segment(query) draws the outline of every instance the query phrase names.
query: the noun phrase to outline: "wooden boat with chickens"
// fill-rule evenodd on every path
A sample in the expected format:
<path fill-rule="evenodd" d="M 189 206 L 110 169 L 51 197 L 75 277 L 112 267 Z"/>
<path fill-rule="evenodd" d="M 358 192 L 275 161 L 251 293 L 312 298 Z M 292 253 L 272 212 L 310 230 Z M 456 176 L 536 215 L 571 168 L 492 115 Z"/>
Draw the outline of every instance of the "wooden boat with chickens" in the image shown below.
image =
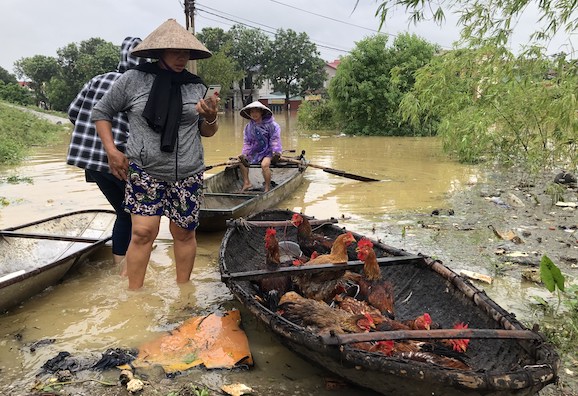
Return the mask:
<path fill-rule="evenodd" d="M 204 182 L 204 201 L 200 210 L 200 222 L 198 230 L 202 232 L 221 231 L 225 230 L 227 220 L 248 216 L 263 210 L 273 207 L 294 192 L 302 182 L 304 177 L 304 172 L 307 168 L 307 162 L 302 155 L 291 162 L 281 161 L 271 167 L 271 189 L 267 192 L 263 192 L 264 181 L 260 165 L 250 165 L 249 170 L 249 178 L 254 188 L 247 191 L 241 192 L 243 185 L 243 181 L 237 161 L 228 161 L 221 164 L 208 166 L 207 170 L 219 165 L 226 166 L 223 170 L 206 178 Z"/>
<path fill-rule="evenodd" d="M 308 241 L 296 226 L 295 213 L 287 210 L 267 210 L 244 219 L 230 221 L 220 248 L 219 263 L 221 278 L 236 298 L 290 349 L 310 361 L 357 386 L 387 395 L 533 395 L 549 384 L 556 382 L 560 363 L 558 354 L 539 332 L 538 328 L 529 329 L 477 287 L 437 260 L 422 254 L 413 254 L 346 230 L 335 219 L 321 220 L 302 215 L 308 222 L 316 239 L 325 238 L 333 242 L 333 247 L 342 242 L 346 261 L 321 264 L 302 256 L 308 247 L 301 246 Z M 329 286 L 327 297 L 315 301 L 309 287 L 320 279 L 319 286 Z M 362 311 L 355 311 L 342 304 L 345 300 L 364 307 Z M 391 313 L 384 308 L 374 309 L 387 300 L 391 303 Z M 274 279 L 282 280 L 273 291 L 269 286 Z M 274 300 L 268 298 L 278 292 L 282 297 Z M 284 250 L 287 245 L 294 247 L 290 252 Z"/>
<path fill-rule="evenodd" d="M 112 230 L 116 216 L 113 210 L 83 210 L 70 212 L 42 219 L 28 223 L 0 230 L 0 313 L 8 310 L 60 281 L 73 267 L 82 262 L 112 238 Z"/>

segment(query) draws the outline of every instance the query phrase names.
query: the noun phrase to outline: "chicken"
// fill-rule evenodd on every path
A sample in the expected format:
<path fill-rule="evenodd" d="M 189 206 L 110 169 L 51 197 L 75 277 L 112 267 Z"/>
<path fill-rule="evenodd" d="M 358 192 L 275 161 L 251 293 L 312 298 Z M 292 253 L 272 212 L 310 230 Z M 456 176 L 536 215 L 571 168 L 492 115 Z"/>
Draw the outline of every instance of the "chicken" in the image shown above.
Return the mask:
<path fill-rule="evenodd" d="M 290 277 L 286 275 L 274 275 L 259 279 L 256 283 L 263 297 L 265 306 L 274 311 L 277 309 L 277 305 L 280 297 L 288 291 L 292 289 L 292 283 Z M 265 256 L 266 268 L 269 271 L 274 271 L 280 268 L 280 253 L 279 244 L 276 235 L 276 230 L 273 228 L 267 228 L 265 236 L 265 240 L 266 258 Z"/>
<path fill-rule="evenodd" d="M 367 345 L 362 345 L 361 348 L 357 344 L 356 347 L 372 352 L 384 353 L 387 356 L 393 356 L 402 358 L 436 365 L 454 369 L 466 370 L 470 370 L 469 366 L 462 357 L 446 349 L 442 348 L 435 344 L 426 342 L 409 340 L 395 342 L 391 340 L 386 340 L 377 342 L 367 349 Z"/>
<path fill-rule="evenodd" d="M 333 242 L 332 240 L 325 236 L 319 234 L 313 233 L 311 226 L 307 218 L 296 212 L 292 217 L 291 222 L 297 229 L 297 240 L 301 249 L 306 256 L 311 257 L 315 251 L 320 254 L 326 254 L 330 252 Z"/>
<path fill-rule="evenodd" d="M 417 330 L 430 330 L 431 326 L 433 322 L 429 313 L 425 313 L 413 319 L 402 321 L 403 324 L 407 325 L 410 329 Z"/>
<path fill-rule="evenodd" d="M 338 308 L 346 311 L 353 314 L 369 314 L 378 318 L 382 316 L 380 311 L 365 301 L 358 300 L 350 296 L 339 294 L 335 296 L 333 301 Z"/>
<path fill-rule="evenodd" d="M 397 321 L 388 317 L 383 315 L 379 310 L 365 301 L 361 300 L 343 294 L 339 294 L 334 297 L 334 302 L 336 306 L 353 314 L 368 314 L 372 316 L 377 331 L 410 330 L 429 330 L 432 322 L 431 316 L 427 313 L 419 316 L 414 319 L 402 321 Z"/>
<path fill-rule="evenodd" d="M 359 286 L 359 291 L 357 298 L 366 301 L 391 319 L 395 318 L 394 299 L 394 292 L 393 285 L 389 282 L 381 279 L 381 271 L 373 247 L 373 243 L 369 240 L 363 237 L 357 244 L 358 259 L 364 262 L 363 275 L 357 278 L 357 282 Z"/>
<path fill-rule="evenodd" d="M 374 327 L 373 318 L 369 315 L 355 315 L 340 309 L 336 309 L 332 308 L 324 302 L 306 298 L 293 291 L 284 294 L 279 301 L 279 308 L 277 312 L 286 319 L 317 334 L 326 334 L 332 332 L 337 334 L 365 332 Z"/>
<path fill-rule="evenodd" d="M 465 353 L 469 345 L 470 339 L 444 339 L 440 341 L 444 346 L 451 347 L 455 352 Z M 468 328 L 468 324 L 463 324 L 465 323 L 461 322 L 455 324 L 452 328 L 462 330 Z"/>
<path fill-rule="evenodd" d="M 342 278 L 345 271 L 328 271 L 324 273 L 306 274 L 297 275 L 293 277 L 293 282 L 299 289 L 302 295 L 308 298 L 312 298 L 317 300 L 330 301 L 337 294 L 343 292 L 347 280 Z M 347 246 L 356 241 L 351 232 L 347 232 L 338 236 L 332 246 L 331 253 L 317 256 L 302 265 L 304 266 L 320 264 L 345 264 L 348 260 Z"/>
<path fill-rule="evenodd" d="M 349 259 L 347 249 L 350 244 L 357 242 L 350 231 L 340 235 L 336 238 L 331 247 L 330 253 L 326 254 L 321 254 L 303 264 L 305 265 L 328 264 L 342 264 L 346 263 Z"/>

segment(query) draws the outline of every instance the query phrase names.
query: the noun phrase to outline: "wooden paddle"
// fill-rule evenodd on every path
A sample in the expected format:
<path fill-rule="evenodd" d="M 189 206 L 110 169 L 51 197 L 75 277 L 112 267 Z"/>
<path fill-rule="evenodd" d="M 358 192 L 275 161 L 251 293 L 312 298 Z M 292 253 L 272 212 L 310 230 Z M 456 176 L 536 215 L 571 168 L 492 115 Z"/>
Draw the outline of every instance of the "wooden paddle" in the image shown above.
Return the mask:
<path fill-rule="evenodd" d="M 380 181 L 380 180 L 364 176 L 354 174 L 346 172 L 345 171 L 319 165 L 313 164 L 307 161 L 307 165 L 316 168 L 321 169 L 325 172 L 343 177 L 365 182 L 371 182 Z M 289 163 L 302 164 L 302 161 L 290 158 L 284 157 L 283 156 L 279 159 Z"/>
<path fill-rule="evenodd" d="M 15 231 L 0 230 L 0 237 L 12 237 L 34 239 L 52 240 L 59 241 L 81 242 L 86 243 L 95 243 L 100 241 L 104 239 L 109 239 L 112 237 L 97 239 L 99 238 L 76 237 L 72 236 L 60 235 L 40 234 L 34 233 L 27 233 Z"/>
<path fill-rule="evenodd" d="M 205 171 L 209 170 L 216 167 L 225 166 L 231 166 L 235 165 L 235 166 L 240 164 L 240 162 L 237 157 L 232 157 L 227 161 L 211 165 L 208 165 L 205 167 Z M 297 151 L 294 149 L 290 149 L 286 150 L 283 150 L 283 153 L 287 152 L 290 153 L 294 153 Z M 260 167 L 260 165 L 255 165 L 255 167 Z"/>
<path fill-rule="evenodd" d="M 257 221 L 247 220 L 243 218 L 233 219 L 226 221 L 228 227 L 252 226 L 263 227 L 280 227 L 289 226 L 293 224 L 290 220 L 272 221 Z M 328 224 L 333 224 L 338 223 L 338 219 L 333 218 L 329 219 L 313 219 L 309 220 L 310 225 L 315 225 L 313 226 Z"/>
<path fill-rule="evenodd" d="M 228 161 L 215 164 L 211 165 L 207 165 L 205 168 L 205 171 L 209 170 L 216 167 L 223 166 L 228 166 L 239 165 L 240 163 L 240 161 L 232 159 L 228 160 Z"/>
<path fill-rule="evenodd" d="M 307 265 L 287 267 L 281 267 L 276 270 L 254 270 L 242 272 L 230 273 L 225 273 L 221 275 L 221 280 L 233 279 L 237 281 L 263 278 L 272 275 L 287 275 L 307 273 L 312 273 L 330 271 L 338 271 L 359 269 L 363 267 L 364 262 L 359 260 L 345 262 L 342 264 L 327 264 Z M 416 264 L 423 263 L 424 257 L 416 255 L 408 255 L 406 256 L 380 257 L 377 260 L 380 265 L 391 265 Z"/>
<path fill-rule="evenodd" d="M 543 340 L 540 335 L 530 330 L 479 329 L 471 328 L 473 329 L 450 329 L 428 330 L 403 330 L 375 332 L 344 334 L 329 334 L 321 336 L 323 342 L 327 345 L 338 345 L 361 342 L 367 342 L 385 340 L 428 339 L 460 339 L 464 338 L 473 339 L 512 339 Z"/>

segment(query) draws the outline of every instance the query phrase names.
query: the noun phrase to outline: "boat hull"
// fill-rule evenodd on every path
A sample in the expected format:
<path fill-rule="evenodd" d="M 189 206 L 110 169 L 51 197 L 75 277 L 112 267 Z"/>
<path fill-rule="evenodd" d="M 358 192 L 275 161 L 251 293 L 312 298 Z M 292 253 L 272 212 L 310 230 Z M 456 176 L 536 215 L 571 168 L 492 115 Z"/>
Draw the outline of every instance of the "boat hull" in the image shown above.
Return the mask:
<path fill-rule="evenodd" d="M 204 201 L 201 207 L 198 231 L 204 232 L 219 231 L 225 230 L 227 220 L 245 217 L 269 208 L 273 207 L 292 194 L 302 182 L 304 177 L 305 166 L 286 165 L 286 166 L 272 168 L 272 179 L 274 186 L 267 192 L 263 192 L 261 188 L 263 181 L 262 173 L 260 167 L 250 167 L 249 172 L 250 180 L 257 189 L 244 193 L 240 193 L 243 183 L 238 167 L 229 167 L 218 173 L 207 178 L 204 183 Z"/>
<path fill-rule="evenodd" d="M 243 227 L 231 227 L 226 232 L 221 246 L 219 262 L 222 279 L 236 298 L 290 349 L 310 361 L 360 386 L 387 395 L 399 394 L 416 396 L 437 395 L 533 395 L 545 386 L 556 381 L 560 362 L 554 349 L 536 334 L 536 339 L 471 339 L 466 356 L 472 370 L 459 370 L 357 349 L 350 344 L 330 345 L 321 336 L 290 322 L 258 302 L 255 289 L 249 277 L 242 277 L 247 273 L 265 269 L 264 251 L 262 244 L 265 227 L 254 226 L 251 231 Z M 475 329 L 525 330 L 531 332 L 484 293 L 438 261 L 419 254 L 417 259 L 401 260 L 415 255 L 374 241 L 374 248 L 379 257 L 391 257 L 394 261 L 382 267 L 383 277 L 392 281 L 395 289 L 396 318 L 403 320 L 428 312 L 445 329 L 459 321 L 465 322 Z M 248 219 L 269 222 L 289 219 L 293 212 L 272 210 L 260 213 Z M 332 237 L 344 232 L 343 228 L 328 224 L 317 230 Z M 283 228 L 284 240 L 296 240 L 295 227 Z M 353 246 L 349 252 L 351 261 L 356 259 Z M 363 236 L 353 233 L 357 241 Z"/>
<path fill-rule="evenodd" d="M 86 210 L 73 212 L 40 220 L 35 222 L 0 230 L 0 312 L 6 311 L 47 288 L 57 283 L 73 268 L 84 260 L 112 238 L 112 228 L 116 216 L 113 211 L 101 210 Z"/>

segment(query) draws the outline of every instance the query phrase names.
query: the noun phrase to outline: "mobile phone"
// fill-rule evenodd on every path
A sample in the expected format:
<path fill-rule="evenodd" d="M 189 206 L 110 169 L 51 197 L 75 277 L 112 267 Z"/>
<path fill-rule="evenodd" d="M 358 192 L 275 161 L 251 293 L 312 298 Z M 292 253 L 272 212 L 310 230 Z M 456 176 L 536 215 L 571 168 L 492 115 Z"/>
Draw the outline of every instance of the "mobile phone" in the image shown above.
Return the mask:
<path fill-rule="evenodd" d="M 219 95 L 221 89 L 221 85 L 209 85 L 209 86 L 206 91 L 204 96 L 203 99 L 206 99 L 214 95 Z"/>

